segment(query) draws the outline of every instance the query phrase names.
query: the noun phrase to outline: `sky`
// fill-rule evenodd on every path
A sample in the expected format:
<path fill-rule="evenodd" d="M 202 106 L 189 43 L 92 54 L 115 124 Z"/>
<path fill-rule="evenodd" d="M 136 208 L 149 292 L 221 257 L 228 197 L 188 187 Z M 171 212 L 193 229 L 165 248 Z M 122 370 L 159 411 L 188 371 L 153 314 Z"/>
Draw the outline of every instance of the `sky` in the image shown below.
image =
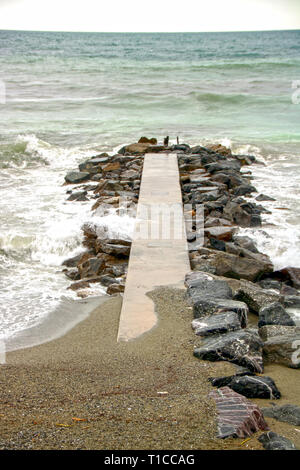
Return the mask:
<path fill-rule="evenodd" d="M 0 29 L 52 31 L 139 32 L 184 32 L 229 31 L 272 30 L 281 29 L 300 29 L 300 0 L 0 0 Z"/>

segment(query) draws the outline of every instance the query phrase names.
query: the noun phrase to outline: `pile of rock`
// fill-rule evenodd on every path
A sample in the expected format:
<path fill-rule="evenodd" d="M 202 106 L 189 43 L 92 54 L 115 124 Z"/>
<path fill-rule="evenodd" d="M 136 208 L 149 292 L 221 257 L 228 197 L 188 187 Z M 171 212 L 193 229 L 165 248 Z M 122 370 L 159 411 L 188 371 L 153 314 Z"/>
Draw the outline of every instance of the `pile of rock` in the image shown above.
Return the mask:
<path fill-rule="evenodd" d="M 300 340 L 300 331 L 285 308 L 292 306 L 300 306 L 299 288 L 300 284 L 300 270 L 291 267 L 276 272 L 268 256 L 259 252 L 254 241 L 248 237 L 239 235 L 238 227 L 262 227 L 261 214 L 268 212 L 264 207 L 246 198 L 257 191 L 251 183 L 251 171 L 243 171 L 245 166 L 255 162 L 255 157 L 247 155 L 232 155 L 229 149 L 219 146 L 206 147 L 199 146 L 179 151 L 178 155 L 183 203 L 191 205 L 187 220 L 187 235 L 192 272 L 186 275 L 187 298 L 193 310 L 192 328 L 199 339 L 194 350 L 194 357 L 211 361 L 228 361 L 238 366 L 242 371 L 233 376 L 210 379 L 220 392 L 211 394 L 220 408 L 219 421 L 219 437 L 243 437 L 259 429 L 266 429 L 260 410 L 258 422 L 246 411 L 252 409 L 248 398 L 264 398 L 279 399 L 281 394 L 271 377 L 261 376 L 266 362 L 275 362 L 292 367 L 300 367 L 300 361 L 293 361 L 293 345 Z M 258 315 L 257 325 L 248 326 L 248 312 Z M 271 200 L 266 195 L 259 195 L 255 201 Z M 229 416 L 223 415 L 228 406 Z M 198 210 L 203 207 L 202 218 Z"/>
<path fill-rule="evenodd" d="M 141 138 L 138 143 L 127 146 L 114 155 L 103 153 L 87 160 L 80 164 L 78 170 L 69 172 L 65 178 L 65 184 L 77 185 L 67 192 L 69 196 L 67 201 L 83 201 L 94 200 L 92 209 L 98 215 L 106 215 L 114 208 L 117 214 L 122 211 L 134 215 L 138 200 L 143 164 L 143 155 L 149 146 L 153 146 L 157 143 L 156 139 Z M 99 283 L 106 288 L 108 294 L 120 293 L 124 291 L 125 282 L 131 243 L 130 238 L 120 238 L 116 239 L 109 237 L 106 231 L 91 224 L 85 224 L 82 228 L 84 237 L 83 244 L 85 250 L 79 255 L 63 263 L 65 276 L 74 281 L 69 288 L 76 291 L 78 296 L 83 297 L 93 293 L 92 286 Z"/>

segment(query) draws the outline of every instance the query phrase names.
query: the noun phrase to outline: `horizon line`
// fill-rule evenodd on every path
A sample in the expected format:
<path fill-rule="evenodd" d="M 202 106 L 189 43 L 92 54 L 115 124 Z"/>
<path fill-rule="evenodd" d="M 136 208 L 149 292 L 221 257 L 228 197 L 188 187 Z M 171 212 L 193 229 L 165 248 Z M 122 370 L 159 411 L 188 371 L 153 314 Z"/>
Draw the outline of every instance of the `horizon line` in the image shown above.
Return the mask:
<path fill-rule="evenodd" d="M 0 28 L 0 31 L 25 32 L 37 32 L 60 33 L 82 33 L 105 34 L 166 34 L 190 34 L 213 33 L 226 33 L 261 32 L 275 32 L 296 31 L 300 31 L 300 27 L 296 29 L 295 28 L 285 29 L 274 29 L 252 30 L 230 30 L 198 31 L 89 31 L 67 30 L 46 30 L 24 29 Z"/>

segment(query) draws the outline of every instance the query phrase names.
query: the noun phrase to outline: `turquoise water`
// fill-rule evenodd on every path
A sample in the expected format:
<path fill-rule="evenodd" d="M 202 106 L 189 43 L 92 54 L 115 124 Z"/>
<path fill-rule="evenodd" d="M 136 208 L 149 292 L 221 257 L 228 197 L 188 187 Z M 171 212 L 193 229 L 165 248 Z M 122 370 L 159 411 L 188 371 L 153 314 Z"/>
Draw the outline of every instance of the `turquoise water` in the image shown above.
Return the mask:
<path fill-rule="evenodd" d="M 300 80 L 300 31 L 233 33 L 160 33 L 150 34 L 59 33 L 0 31 L 0 282 L 1 288 L 0 337 L 8 337 L 37 324 L 55 309 L 64 295 L 73 296 L 66 288 L 70 284 L 61 273 L 61 261 L 81 251 L 81 225 L 91 219 L 90 202 L 68 203 L 63 185 L 65 172 L 77 167 L 79 162 L 99 151 L 111 151 L 144 135 L 161 139 L 166 136 L 193 144 L 221 143 L 231 146 L 234 152 L 255 154 L 264 164 L 252 168 L 258 190 L 275 197 L 277 201 L 263 204 L 273 212 L 265 217 L 265 227 L 254 232 L 259 248 L 269 254 L 277 268 L 292 265 L 300 267 L 300 163 L 300 98 L 292 84 Z M 93 218 L 93 223 L 106 224 L 110 230 L 130 230 L 131 222 L 112 214 L 107 220 Z"/>
<path fill-rule="evenodd" d="M 168 34 L 102 33 L 61 33 L 0 31 L 0 56 L 1 78 L 6 82 L 7 102 L 1 109 L 0 134 L 8 138 L 21 133 L 35 134 L 47 141 L 64 145 L 97 143 L 109 146 L 122 144 L 126 139 L 134 139 L 137 135 L 146 133 L 180 135 L 183 139 L 216 138 L 226 137 L 243 141 L 300 142 L 299 120 L 300 108 L 292 103 L 292 81 L 300 78 L 300 31 L 232 33 L 172 33 Z"/>

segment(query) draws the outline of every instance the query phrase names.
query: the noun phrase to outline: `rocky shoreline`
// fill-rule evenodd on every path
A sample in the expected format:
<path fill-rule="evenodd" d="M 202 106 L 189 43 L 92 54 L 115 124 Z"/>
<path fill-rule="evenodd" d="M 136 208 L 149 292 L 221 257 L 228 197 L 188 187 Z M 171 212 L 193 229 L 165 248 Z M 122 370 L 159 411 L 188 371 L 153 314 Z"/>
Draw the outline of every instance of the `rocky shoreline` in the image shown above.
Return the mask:
<path fill-rule="evenodd" d="M 92 210 L 103 216 L 114 208 L 118 214 L 123 210 L 129 211 L 134 216 L 138 198 L 145 153 L 177 152 L 178 157 L 183 203 L 191 208 L 187 216 L 187 238 L 192 271 L 186 277 L 187 298 L 193 312 L 192 327 L 195 333 L 194 356 L 204 361 L 229 361 L 239 367 L 235 376 L 211 378 L 211 384 L 217 388 L 210 395 L 218 408 L 218 434 L 220 438 L 231 437 L 247 437 L 258 430 L 269 430 L 264 416 L 280 407 L 267 408 L 262 410 L 248 399 L 265 398 L 280 400 L 281 393 L 273 379 L 263 375 L 265 364 L 276 364 L 295 369 L 300 368 L 300 328 L 289 313 L 289 309 L 300 307 L 300 268 L 289 267 L 276 271 L 269 257 L 258 251 L 254 239 L 239 235 L 239 227 L 262 227 L 261 214 L 268 211 L 259 203 L 270 199 L 267 195 L 258 194 L 253 203 L 246 198 L 256 193 L 250 170 L 251 165 L 259 164 L 252 155 L 232 155 L 230 149 L 219 145 L 206 147 L 183 144 L 169 145 L 167 138 L 160 146 L 155 139 L 143 137 L 138 142 L 121 148 L 117 154 L 110 156 L 105 153 L 93 157 L 79 165 L 79 169 L 66 175 L 66 185 L 77 185 L 67 192 L 69 201 L 95 200 Z M 129 237 L 109 238 L 105 232 L 95 225 L 83 225 L 84 248 L 81 254 L 64 262 L 63 272 L 73 283 L 69 286 L 81 298 L 93 293 L 93 285 L 99 283 L 106 288 L 108 294 L 118 294 L 124 291 L 131 241 Z M 293 443 L 274 433 L 268 431 L 260 441 L 266 449 L 294 449 Z M 195 218 L 198 206 L 203 207 L 204 223 L 204 237 L 198 245 L 198 228 Z M 293 413 L 274 413 L 276 419 L 299 413 L 297 405 L 283 405 L 293 407 Z"/>

